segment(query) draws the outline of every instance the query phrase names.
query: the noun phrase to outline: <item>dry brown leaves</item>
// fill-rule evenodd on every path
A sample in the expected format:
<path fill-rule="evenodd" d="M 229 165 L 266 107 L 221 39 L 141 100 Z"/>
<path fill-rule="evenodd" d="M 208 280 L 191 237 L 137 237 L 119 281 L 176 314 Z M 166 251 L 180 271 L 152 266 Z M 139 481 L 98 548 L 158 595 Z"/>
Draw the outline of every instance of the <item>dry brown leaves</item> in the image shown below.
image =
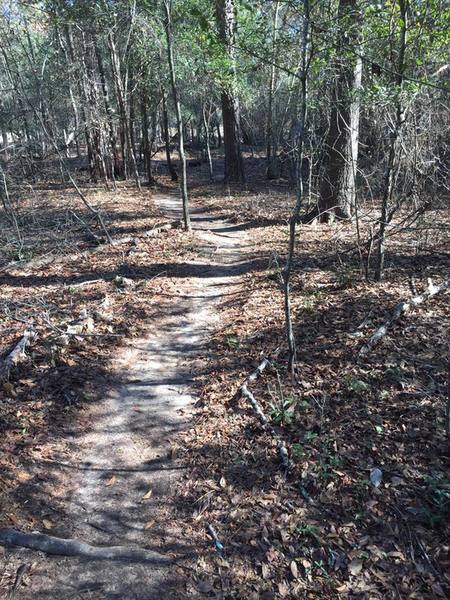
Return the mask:
<path fill-rule="evenodd" d="M 282 296 L 277 281 L 277 261 L 282 267 L 287 238 L 282 213 L 275 214 L 281 224 L 270 222 L 274 194 L 268 194 L 265 206 L 259 193 L 238 190 L 223 196 L 218 185 L 196 190 L 201 203 L 205 194 L 213 215 L 220 211 L 238 222 L 245 216 L 258 253 L 267 260 L 268 269 L 245 275 L 239 300 L 222 307 L 222 325 L 211 340 L 211 358 L 204 379 L 194 428 L 183 438 L 184 458 L 191 470 L 180 491 L 186 519 L 185 534 L 196 540 L 201 555 L 188 582 L 188 591 L 212 598 L 324 598 L 328 597 L 411 598 L 445 597 L 448 590 L 448 537 L 449 483 L 446 465 L 448 450 L 443 423 L 446 388 L 446 324 L 449 314 L 448 295 L 443 295 L 406 317 L 364 361 L 356 361 L 359 346 L 399 300 L 409 297 L 408 275 L 413 271 L 420 286 L 430 274 L 438 281 L 449 276 L 442 237 L 422 252 L 406 233 L 394 239 L 385 280 L 381 285 L 363 282 L 357 267 L 341 252 L 355 242 L 350 226 L 301 226 L 292 297 L 298 347 L 297 375 L 293 381 L 286 376 L 283 355 L 252 388 L 256 396 L 290 451 L 291 469 L 283 474 L 274 441 L 262 430 L 249 405 L 234 396 L 243 379 L 284 340 Z M 206 530 L 212 523 L 225 549 L 219 554 Z M 372 469 L 380 468 L 383 480 L 378 488 L 369 481 Z"/>

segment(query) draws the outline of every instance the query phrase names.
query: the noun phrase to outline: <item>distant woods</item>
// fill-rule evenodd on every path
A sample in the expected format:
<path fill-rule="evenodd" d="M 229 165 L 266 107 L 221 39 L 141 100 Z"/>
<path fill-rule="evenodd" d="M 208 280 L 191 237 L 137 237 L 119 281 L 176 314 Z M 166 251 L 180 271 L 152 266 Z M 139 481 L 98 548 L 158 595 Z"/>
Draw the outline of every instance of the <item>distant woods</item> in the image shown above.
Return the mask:
<path fill-rule="evenodd" d="M 302 205 L 296 220 L 327 222 L 344 219 L 355 222 L 362 267 L 368 277 L 382 279 L 386 248 L 396 217 L 401 214 L 406 227 L 448 195 L 449 130 L 448 8 L 445 1 L 398 0 L 378 3 L 343 0 L 305 2 L 253 0 L 124 0 L 95 2 L 56 0 L 23 3 L 4 0 L 0 4 L 0 155 L 1 165 L 0 190 L 4 211 L 14 212 L 14 198 L 9 189 L 18 176 L 31 184 L 41 177 L 41 161 L 57 160 L 62 178 L 76 177 L 76 169 L 85 169 L 91 180 L 114 190 L 117 180 L 130 179 L 138 186 L 155 184 L 154 158 L 158 153 L 165 158 L 167 173 L 181 185 L 186 228 L 189 224 L 186 155 L 207 165 L 210 178 L 221 178 L 230 184 L 245 185 L 247 157 L 252 156 L 264 164 L 259 177 L 287 180 L 297 188 L 299 172 L 302 182 Z M 304 21 L 308 19 L 307 83 L 303 80 Z M 304 102 L 308 116 L 302 126 Z"/>

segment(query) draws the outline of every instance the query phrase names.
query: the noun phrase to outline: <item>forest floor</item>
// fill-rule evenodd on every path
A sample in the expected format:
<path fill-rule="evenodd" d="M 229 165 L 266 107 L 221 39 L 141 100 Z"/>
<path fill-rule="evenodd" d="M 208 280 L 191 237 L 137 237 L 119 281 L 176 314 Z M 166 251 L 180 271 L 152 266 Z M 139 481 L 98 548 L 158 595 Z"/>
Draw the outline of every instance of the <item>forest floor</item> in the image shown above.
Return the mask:
<path fill-rule="evenodd" d="M 15 366 L 0 393 L 0 526 L 105 544 L 123 544 L 144 547 L 176 560 L 173 565 L 143 565 L 103 562 L 90 565 L 78 558 L 50 558 L 29 550 L 0 549 L 0 594 L 12 590 L 19 572 L 16 598 L 129 598 L 174 597 L 266 600 L 280 598 L 439 598 L 448 595 L 449 448 L 444 425 L 447 373 L 448 292 L 437 296 L 406 315 L 366 357 L 357 358 L 360 347 L 398 302 L 411 296 L 408 280 L 413 275 L 420 291 L 430 276 L 436 284 L 450 277 L 448 249 L 448 211 L 434 211 L 389 241 L 385 281 L 376 285 L 361 277 L 353 225 L 301 225 L 292 294 L 298 353 L 296 378 L 287 377 L 279 271 L 286 253 L 288 208 L 292 195 L 286 182 L 263 182 L 256 159 L 248 158 L 249 185 L 232 188 L 209 182 L 203 168 L 190 170 L 194 232 L 171 229 L 149 238 L 144 233 L 174 219 L 174 185 L 161 173 L 157 189 L 140 192 L 123 183 L 115 194 L 91 184 L 83 187 L 92 203 L 104 210 L 112 238 L 132 235 L 131 241 L 94 248 L 82 225 L 68 210 L 69 206 L 86 220 L 72 189 L 41 182 L 20 209 L 24 238 L 19 259 L 11 227 L 3 223 L 0 234 L 4 254 L 0 266 L 1 353 L 4 358 L 31 323 L 38 335 L 25 359 Z M 290 468 L 283 470 L 273 436 L 261 426 L 248 402 L 238 396 L 239 386 L 266 356 L 272 363 L 250 388 L 289 452 Z M 373 469 L 379 469 L 381 484 L 372 484 Z M 207 531 L 212 525 L 220 544 Z M 363 215 L 361 236 L 367 231 Z"/>

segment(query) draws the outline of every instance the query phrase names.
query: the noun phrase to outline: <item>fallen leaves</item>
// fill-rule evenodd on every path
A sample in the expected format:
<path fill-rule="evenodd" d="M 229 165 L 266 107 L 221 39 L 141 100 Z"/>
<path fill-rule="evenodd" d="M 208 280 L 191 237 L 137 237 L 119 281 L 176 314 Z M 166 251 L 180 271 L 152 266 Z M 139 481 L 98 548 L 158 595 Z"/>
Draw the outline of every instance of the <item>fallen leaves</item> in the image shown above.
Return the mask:
<path fill-rule="evenodd" d="M 290 564 L 290 570 L 292 575 L 294 579 L 297 579 L 299 574 L 298 571 L 297 563 L 293 560 Z"/>
<path fill-rule="evenodd" d="M 351 575 L 356 576 L 362 571 L 363 566 L 363 562 L 360 558 L 356 558 L 352 560 L 351 560 L 349 564 L 348 565 L 348 570 Z"/>
<path fill-rule="evenodd" d="M 191 470 L 188 489 L 182 494 L 192 502 L 210 493 L 208 500 L 194 516 L 195 527 L 187 526 L 187 535 L 194 538 L 205 522 L 214 521 L 227 536 L 226 555 L 233 565 L 230 588 L 247 598 L 335 598 L 337 593 L 385 599 L 397 585 L 406 598 L 429 590 L 436 577 L 429 566 L 424 587 L 423 575 L 418 573 L 407 535 L 418 526 L 413 519 L 426 518 L 422 502 L 416 502 L 425 475 L 432 467 L 443 473 L 443 462 L 438 451 L 439 434 L 430 434 L 440 403 L 435 390 L 426 396 L 403 396 L 408 391 L 416 393 L 429 381 L 427 371 L 403 356 L 427 356 L 427 363 L 433 362 L 431 348 L 444 339 L 438 323 L 446 319 L 442 299 L 436 302 L 437 313 L 426 324 L 414 323 L 414 328 L 385 340 L 388 350 L 380 347 L 365 363 L 353 360 L 361 343 L 358 336 L 347 336 L 359 323 L 368 322 L 367 328 L 375 327 L 387 305 L 404 296 L 407 283 L 392 271 L 385 283 L 375 286 L 358 280 L 347 286 L 337 286 L 337 267 L 323 245 L 330 239 L 343 249 L 348 239 L 335 230 L 322 227 L 316 231 L 306 226 L 302 231 L 301 256 L 295 269 L 292 298 L 298 344 L 298 380 L 286 378 L 282 355 L 275 366 L 281 382 L 270 369 L 251 389 L 269 416 L 271 404 L 283 406 L 280 398 L 288 401 L 292 414 L 273 423 L 286 441 L 293 465 L 285 478 L 280 477 L 275 448 L 244 402 L 233 399 L 238 386 L 264 357 L 284 341 L 283 314 L 275 273 L 271 269 L 245 274 L 242 288 L 221 313 L 221 323 L 210 344 L 210 357 L 203 384 L 195 430 L 182 441 L 188 451 L 183 457 Z M 285 253 L 283 227 L 254 226 L 251 233 L 256 252 L 262 257 Z M 443 531 L 425 529 L 427 554 L 435 561 Z M 241 197 L 224 202 L 215 197 L 210 210 L 224 204 L 226 213 L 243 214 Z M 205 552 L 201 569 L 216 573 L 215 590 L 224 583 L 217 573 L 217 556 Z M 405 507 L 415 499 L 414 511 L 400 519 L 393 505 Z M 445 369 L 438 375 L 441 388 L 445 382 Z M 424 335 L 417 337 L 417 326 Z"/>

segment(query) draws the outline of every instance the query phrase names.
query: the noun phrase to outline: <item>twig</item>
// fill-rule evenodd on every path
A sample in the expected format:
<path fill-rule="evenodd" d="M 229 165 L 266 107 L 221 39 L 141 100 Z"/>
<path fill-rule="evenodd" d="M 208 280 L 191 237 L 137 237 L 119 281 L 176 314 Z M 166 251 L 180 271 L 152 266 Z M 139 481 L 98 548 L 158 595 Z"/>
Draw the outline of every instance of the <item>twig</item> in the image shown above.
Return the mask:
<path fill-rule="evenodd" d="M 9 600 L 14 600 L 17 590 L 21 584 L 22 580 L 27 574 L 30 571 L 31 565 L 30 563 L 22 563 L 17 570 L 15 580 L 12 586 L 8 596 Z"/>
<path fill-rule="evenodd" d="M 289 466 L 289 455 L 285 443 L 271 425 L 261 406 L 252 393 L 249 388 L 249 384 L 257 380 L 263 372 L 271 363 L 270 359 L 264 358 L 258 366 L 245 380 L 239 389 L 238 394 L 241 397 L 245 398 L 249 401 L 261 424 L 276 442 L 282 466 L 287 470 Z M 277 348 L 273 354 L 273 359 L 280 353 L 280 348 Z"/>

